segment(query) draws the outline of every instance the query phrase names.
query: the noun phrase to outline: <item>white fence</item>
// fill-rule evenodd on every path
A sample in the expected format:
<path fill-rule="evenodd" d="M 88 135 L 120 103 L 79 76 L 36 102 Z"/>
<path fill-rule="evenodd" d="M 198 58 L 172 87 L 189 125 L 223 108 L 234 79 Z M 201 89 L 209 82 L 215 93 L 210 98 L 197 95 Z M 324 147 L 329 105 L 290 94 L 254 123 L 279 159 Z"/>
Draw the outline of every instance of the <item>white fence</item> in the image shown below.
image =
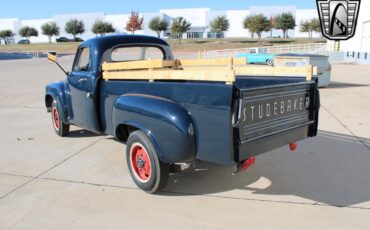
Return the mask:
<path fill-rule="evenodd" d="M 204 51 L 203 57 L 207 58 L 228 57 L 234 57 L 242 53 L 250 53 L 250 50 L 258 48 L 263 49 L 269 53 L 294 53 L 317 54 L 325 54 L 326 52 L 326 47 L 327 47 L 326 43 L 312 43 L 308 44 L 289 45 L 279 46 L 270 46 L 258 47 L 248 48 L 230 49 L 220 50 Z"/>

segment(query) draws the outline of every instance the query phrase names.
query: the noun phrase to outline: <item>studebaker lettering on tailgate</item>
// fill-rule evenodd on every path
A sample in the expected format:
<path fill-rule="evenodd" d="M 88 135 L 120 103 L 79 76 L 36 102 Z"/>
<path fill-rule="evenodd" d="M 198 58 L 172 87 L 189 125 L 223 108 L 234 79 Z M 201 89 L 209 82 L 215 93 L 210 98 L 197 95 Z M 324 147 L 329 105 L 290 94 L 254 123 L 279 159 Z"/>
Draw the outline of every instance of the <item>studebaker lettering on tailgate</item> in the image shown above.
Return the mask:
<path fill-rule="evenodd" d="M 277 99 L 273 101 L 269 100 L 265 100 L 260 102 L 256 101 L 250 102 L 246 102 L 243 111 L 243 122 L 253 122 L 266 119 L 272 119 L 286 115 L 300 112 L 309 109 L 310 102 L 310 98 L 307 94 L 306 96 L 284 97 Z"/>

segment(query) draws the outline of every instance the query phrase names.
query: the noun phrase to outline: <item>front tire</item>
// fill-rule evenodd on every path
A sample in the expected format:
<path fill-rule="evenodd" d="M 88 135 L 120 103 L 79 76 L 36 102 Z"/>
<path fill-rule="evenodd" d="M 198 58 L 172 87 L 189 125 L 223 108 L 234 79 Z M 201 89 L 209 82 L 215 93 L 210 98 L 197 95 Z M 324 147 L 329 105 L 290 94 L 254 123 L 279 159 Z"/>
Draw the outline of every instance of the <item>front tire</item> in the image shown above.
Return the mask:
<path fill-rule="evenodd" d="M 56 133 L 58 135 L 62 137 L 68 136 L 69 133 L 70 125 L 63 123 L 63 121 L 59 118 L 61 117 L 60 114 L 61 114 L 57 107 L 57 106 L 56 102 L 53 102 L 51 111 L 51 115 L 52 123 L 54 130 Z"/>
<path fill-rule="evenodd" d="M 158 156 L 157 152 L 149 138 L 141 131 L 135 131 L 131 133 L 128 139 L 126 147 L 126 155 L 128 167 L 132 178 L 137 186 L 141 189 L 149 193 L 155 193 L 163 189 L 167 182 L 169 178 L 169 174 L 170 168 L 169 164 L 161 162 Z"/>

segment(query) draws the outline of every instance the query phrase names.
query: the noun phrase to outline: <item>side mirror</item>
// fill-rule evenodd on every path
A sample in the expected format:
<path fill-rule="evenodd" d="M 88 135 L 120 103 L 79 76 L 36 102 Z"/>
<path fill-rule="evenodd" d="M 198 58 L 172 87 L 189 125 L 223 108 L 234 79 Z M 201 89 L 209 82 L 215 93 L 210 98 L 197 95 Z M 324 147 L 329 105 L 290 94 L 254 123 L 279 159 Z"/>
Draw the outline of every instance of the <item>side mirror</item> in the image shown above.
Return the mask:
<path fill-rule="evenodd" d="M 64 70 L 64 69 L 57 61 L 57 52 L 53 51 L 49 51 L 47 56 L 48 60 L 54 63 L 68 76 L 69 74 L 68 72 Z"/>
<path fill-rule="evenodd" d="M 56 63 L 57 61 L 57 52 L 53 51 L 49 51 L 47 57 L 49 61 Z"/>

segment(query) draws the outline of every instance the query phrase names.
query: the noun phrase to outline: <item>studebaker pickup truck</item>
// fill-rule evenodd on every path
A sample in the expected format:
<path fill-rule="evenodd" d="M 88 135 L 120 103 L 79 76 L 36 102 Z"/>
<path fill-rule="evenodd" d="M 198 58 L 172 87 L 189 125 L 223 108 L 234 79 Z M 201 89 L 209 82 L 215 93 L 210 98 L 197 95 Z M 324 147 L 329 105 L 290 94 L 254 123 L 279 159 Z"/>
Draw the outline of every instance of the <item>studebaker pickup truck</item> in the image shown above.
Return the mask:
<path fill-rule="evenodd" d="M 165 41 L 154 37 L 129 35 L 116 35 L 94 38 L 86 41 L 78 47 L 72 69 L 67 75 L 66 80 L 46 85 L 45 103 L 47 110 L 51 115 L 53 128 L 59 136 L 68 136 L 70 124 L 98 133 L 110 134 L 126 144 L 126 157 L 129 170 L 134 181 L 138 187 L 150 193 L 158 192 L 165 186 L 170 174 L 179 171 L 179 167 L 192 162 L 205 161 L 236 166 L 236 171 L 247 168 L 253 164 L 256 156 L 285 145 L 289 145 L 293 151 L 296 142 L 317 135 L 319 104 L 319 93 L 316 78 L 288 77 L 281 76 L 284 71 L 297 71 L 297 68 L 284 68 L 236 66 L 237 60 L 230 59 L 227 66 L 221 67 L 212 66 L 226 60 L 175 60 L 169 45 Z M 312 66 L 299 69 L 312 75 Z M 55 62 L 62 68 L 56 61 L 56 54 L 49 54 L 49 60 Z M 206 66 L 195 66 L 201 62 Z"/>

